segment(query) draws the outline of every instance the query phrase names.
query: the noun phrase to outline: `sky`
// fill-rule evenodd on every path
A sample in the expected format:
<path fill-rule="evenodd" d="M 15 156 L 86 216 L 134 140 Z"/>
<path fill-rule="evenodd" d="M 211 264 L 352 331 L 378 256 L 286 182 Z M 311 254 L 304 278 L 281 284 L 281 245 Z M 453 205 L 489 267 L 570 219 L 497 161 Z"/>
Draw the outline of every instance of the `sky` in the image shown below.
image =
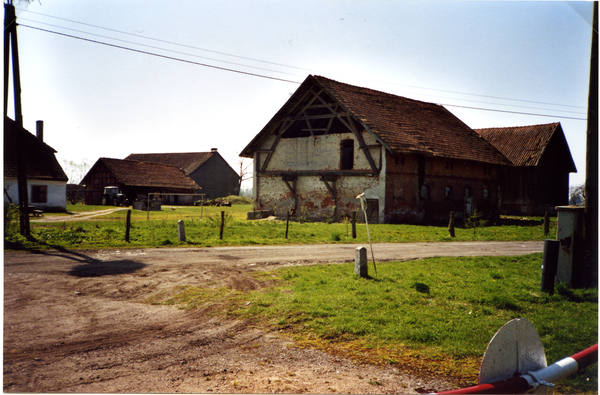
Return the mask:
<path fill-rule="evenodd" d="M 16 0 L 24 127 L 35 134 L 36 120 L 44 120 L 44 141 L 55 149 L 60 162 L 67 161 L 95 163 L 99 157 L 123 159 L 131 153 L 206 152 L 215 147 L 235 170 L 239 170 L 239 153 L 258 134 L 309 74 L 324 76 L 338 81 L 443 105 L 471 128 L 519 126 L 560 122 L 579 173 L 571 174 L 571 186 L 585 183 L 585 142 L 592 28 L 592 2 L 577 2 L 337 0 L 187 0 L 171 1 L 149 0 L 34 0 L 29 3 Z M 14 108 L 10 99 L 9 116 L 14 119 Z"/>

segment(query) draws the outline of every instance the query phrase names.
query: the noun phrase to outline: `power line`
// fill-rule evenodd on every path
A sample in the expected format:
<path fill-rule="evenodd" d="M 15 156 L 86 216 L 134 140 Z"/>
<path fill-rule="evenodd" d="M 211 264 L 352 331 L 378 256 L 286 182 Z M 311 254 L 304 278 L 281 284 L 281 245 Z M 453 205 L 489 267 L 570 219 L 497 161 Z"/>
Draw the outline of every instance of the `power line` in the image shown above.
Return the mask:
<path fill-rule="evenodd" d="M 302 77 L 295 74 L 253 66 L 206 57 L 173 50 L 163 48 L 134 42 L 116 38 L 83 31 L 36 21 L 25 19 L 27 18 L 19 18 L 22 20 L 35 23 L 75 32 L 98 37 L 102 38 L 135 45 L 183 55 L 204 59 L 230 64 L 243 67 L 247 67 L 270 72 L 291 75 L 291 76 Z"/>
<path fill-rule="evenodd" d="M 127 35 L 135 37 L 178 46 L 212 53 L 247 60 L 305 71 L 314 74 L 329 74 L 326 73 L 299 67 L 287 65 L 279 63 L 256 59 L 198 47 L 140 35 L 100 26 L 68 19 L 22 9 L 19 10 L 34 14 L 100 29 Z M 513 101 L 520 102 L 583 109 L 587 107 L 537 101 L 520 99 L 506 98 L 496 96 L 476 94 L 428 88 L 395 83 L 382 81 L 368 80 L 369 81 L 405 87 L 432 91 L 471 96 Z M 203 58 L 236 65 L 240 64 L 208 58 Z M 245 65 L 240 65 L 244 67 L 250 67 L 263 70 L 267 70 L 253 66 Z M 292 75 L 294 74 L 270 70 L 269 71 Z M 72 31 L 73 29 L 64 28 Z M 177 53 L 176 51 L 166 50 Z M 496 104 L 494 103 L 484 103 L 487 104 Z M 498 103 L 500 106 L 505 104 Z M 94 33 L 85 33 L 89 35 Z M 140 46 L 145 44 L 136 44 Z M 558 111 L 566 112 L 561 110 Z M 202 58 L 201 56 L 196 56 Z"/>
<path fill-rule="evenodd" d="M 252 76 L 295 84 L 300 84 L 300 82 L 248 72 L 222 67 L 187 60 L 173 57 L 140 50 L 103 42 L 75 36 L 67 34 L 22 24 L 19 24 L 19 26 L 67 37 L 116 48 L 144 54 L 167 59 L 186 63 L 210 68 L 237 73 Z M 555 115 L 529 113 L 512 111 L 464 106 L 449 104 L 439 104 L 443 106 L 462 108 L 476 110 L 498 112 L 525 115 L 534 116 L 551 117 L 564 119 L 581 120 L 586 120 L 586 118 L 580 118 Z"/>
<path fill-rule="evenodd" d="M 569 117 L 556 115 L 540 114 L 520 112 L 511 111 L 507 110 L 491 109 L 463 106 L 450 104 L 438 104 L 440 105 L 450 107 L 455 107 L 469 109 L 487 111 L 507 113 L 525 115 L 533 116 L 548 117 L 565 119 L 578 120 L 582 120 L 586 122 L 587 118 L 583 118 Z"/>
<path fill-rule="evenodd" d="M 112 47 L 121 49 L 167 59 L 187 63 L 205 67 L 217 69 L 246 75 L 292 83 L 296 84 L 300 84 L 299 82 L 273 77 L 226 68 L 187 60 L 149 52 L 106 43 L 99 41 L 75 36 L 27 25 L 19 24 L 21 26 L 41 31 L 63 36 Z"/>

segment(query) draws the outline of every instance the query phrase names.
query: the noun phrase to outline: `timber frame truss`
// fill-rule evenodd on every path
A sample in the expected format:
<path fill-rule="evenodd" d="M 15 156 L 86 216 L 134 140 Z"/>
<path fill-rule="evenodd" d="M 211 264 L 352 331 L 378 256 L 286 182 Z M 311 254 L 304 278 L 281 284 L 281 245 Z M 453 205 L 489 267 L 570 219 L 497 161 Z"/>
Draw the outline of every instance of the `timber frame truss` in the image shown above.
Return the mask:
<path fill-rule="evenodd" d="M 300 104 L 295 107 L 288 116 L 283 118 L 276 127 L 274 134 L 275 138 L 270 148 L 257 150 L 258 155 L 263 153 L 267 155 L 260 168 L 259 175 L 280 177 L 290 191 L 294 200 L 294 212 L 298 210 L 297 181 L 299 176 L 318 176 L 325 185 L 337 205 L 336 178 L 346 176 L 377 176 L 381 170 L 377 165 L 371 153 L 369 148 L 380 148 L 379 162 L 381 167 L 384 146 L 381 142 L 373 145 L 367 145 L 362 134 L 366 129 L 352 116 L 350 112 L 334 99 L 323 89 L 315 85 L 300 100 Z M 291 171 L 268 171 L 267 169 L 274 152 L 282 138 L 313 137 L 335 133 L 349 133 L 353 134 L 369 164 L 371 170 L 313 170 Z M 260 163 L 261 158 L 257 157 L 257 162 Z M 334 208 L 334 217 L 338 209 Z"/>

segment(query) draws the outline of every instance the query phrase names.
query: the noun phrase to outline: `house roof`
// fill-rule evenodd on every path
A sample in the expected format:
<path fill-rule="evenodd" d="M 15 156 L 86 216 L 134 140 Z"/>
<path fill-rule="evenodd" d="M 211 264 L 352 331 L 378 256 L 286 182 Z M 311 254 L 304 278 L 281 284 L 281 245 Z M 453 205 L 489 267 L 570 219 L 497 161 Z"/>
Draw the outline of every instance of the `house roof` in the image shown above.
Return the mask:
<path fill-rule="evenodd" d="M 185 174 L 183 170 L 176 166 L 154 163 L 108 158 L 100 158 L 80 183 L 84 185 L 89 174 L 91 174 L 100 163 L 104 164 L 108 169 L 112 173 L 119 183 L 130 186 L 158 187 L 188 189 L 201 189 L 190 177 Z"/>
<path fill-rule="evenodd" d="M 242 152 L 241 156 L 251 157 L 253 152 L 272 134 L 283 120 L 291 114 L 313 87 L 323 89 L 346 111 L 350 113 L 366 130 L 371 132 L 390 152 L 409 153 L 498 164 L 510 164 L 503 156 L 472 129 L 440 105 L 419 101 L 383 92 L 342 83 L 323 77 L 310 75 L 273 118 Z"/>
<path fill-rule="evenodd" d="M 68 178 L 59 163 L 55 156 L 56 150 L 38 139 L 36 136 L 24 129 L 19 132 L 15 121 L 5 117 L 4 130 L 4 177 L 12 179 L 18 178 L 17 167 L 17 140 L 19 133 L 24 144 L 25 153 L 26 177 L 31 180 L 45 180 L 62 181 L 67 182 Z"/>
<path fill-rule="evenodd" d="M 512 127 L 507 127 L 476 129 L 475 131 L 498 150 L 516 166 L 538 166 L 543 155 L 553 139 L 564 146 L 561 151 L 567 162 L 570 172 L 577 172 L 563 133 L 561 125 L 557 123 Z"/>
<path fill-rule="evenodd" d="M 219 155 L 215 150 L 210 152 L 178 153 L 153 153 L 131 154 L 124 159 L 146 162 L 161 163 L 176 166 L 182 169 L 189 175 L 202 165 L 214 155 Z"/>

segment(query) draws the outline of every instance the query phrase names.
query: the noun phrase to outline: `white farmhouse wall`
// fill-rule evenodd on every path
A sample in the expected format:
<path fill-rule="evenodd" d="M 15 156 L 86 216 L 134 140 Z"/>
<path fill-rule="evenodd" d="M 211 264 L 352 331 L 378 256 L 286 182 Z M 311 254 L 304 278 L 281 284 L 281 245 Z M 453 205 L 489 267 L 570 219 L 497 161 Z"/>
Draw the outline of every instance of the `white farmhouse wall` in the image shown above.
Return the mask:
<path fill-rule="evenodd" d="M 30 204 L 33 204 L 37 207 L 43 210 L 64 211 L 66 210 L 66 182 L 62 181 L 40 180 L 27 180 L 28 192 L 28 199 Z M 46 185 L 48 194 L 46 203 L 31 203 L 32 189 L 32 185 Z M 4 187 L 8 187 L 8 193 L 13 201 L 14 204 L 18 204 L 19 200 L 18 187 L 17 179 L 4 179 Z M 5 193 L 4 196 L 4 202 L 8 203 L 9 201 Z"/>

